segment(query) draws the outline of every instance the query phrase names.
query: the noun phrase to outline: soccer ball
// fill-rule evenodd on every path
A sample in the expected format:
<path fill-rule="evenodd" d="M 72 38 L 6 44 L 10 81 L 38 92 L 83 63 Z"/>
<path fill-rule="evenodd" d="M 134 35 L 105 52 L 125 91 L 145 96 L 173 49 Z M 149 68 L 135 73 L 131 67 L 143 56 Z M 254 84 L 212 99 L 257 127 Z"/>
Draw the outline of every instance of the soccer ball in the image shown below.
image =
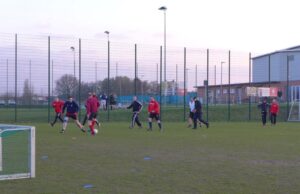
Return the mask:
<path fill-rule="evenodd" d="M 95 134 L 99 133 L 98 132 L 98 129 L 94 129 Z"/>

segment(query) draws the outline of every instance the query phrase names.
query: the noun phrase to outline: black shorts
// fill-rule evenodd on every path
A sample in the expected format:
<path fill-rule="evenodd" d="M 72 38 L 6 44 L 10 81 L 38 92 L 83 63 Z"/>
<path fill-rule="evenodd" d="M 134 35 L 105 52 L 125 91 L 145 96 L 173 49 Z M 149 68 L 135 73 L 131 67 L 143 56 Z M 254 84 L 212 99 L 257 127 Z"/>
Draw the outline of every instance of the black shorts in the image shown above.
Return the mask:
<path fill-rule="evenodd" d="M 193 119 L 194 117 L 194 112 L 190 112 L 189 114 L 189 118 Z"/>
<path fill-rule="evenodd" d="M 63 113 L 60 112 L 56 113 L 56 117 L 57 115 L 58 117 L 62 115 L 62 114 Z"/>
<path fill-rule="evenodd" d="M 67 112 L 66 117 L 72 118 L 74 120 L 78 120 L 78 118 L 77 114 L 73 113 L 68 113 Z"/>
<path fill-rule="evenodd" d="M 97 118 L 97 112 L 95 113 L 91 113 L 89 116 L 88 120 L 92 120 Z"/>
<path fill-rule="evenodd" d="M 153 119 L 154 117 L 156 120 L 160 120 L 160 117 L 158 113 L 150 113 L 149 118 Z"/>

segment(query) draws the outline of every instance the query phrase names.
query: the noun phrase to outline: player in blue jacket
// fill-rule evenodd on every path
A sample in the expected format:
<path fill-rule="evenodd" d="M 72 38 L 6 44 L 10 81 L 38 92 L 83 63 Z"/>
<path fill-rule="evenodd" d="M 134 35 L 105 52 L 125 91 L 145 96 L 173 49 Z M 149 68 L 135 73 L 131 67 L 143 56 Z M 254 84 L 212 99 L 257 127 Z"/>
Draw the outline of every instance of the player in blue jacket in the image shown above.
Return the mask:
<path fill-rule="evenodd" d="M 85 132 L 85 130 L 81 123 L 79 122 L 78 117 L 79 107 L 77 103 L 75 102 L 71 96 L 69 96 L 68 99 L 69 100 L 65 102 L 63 108 L 62 113 L 64 113 L 66 109 L 66 114 L 64 118 L 63 127 L 61 131 L 61 133 L 64 133 L 66 129 L 69 118 L 73 118 L 71 119 L 75 120 L 76 125 L 81 129 L 81 131 Z"/>

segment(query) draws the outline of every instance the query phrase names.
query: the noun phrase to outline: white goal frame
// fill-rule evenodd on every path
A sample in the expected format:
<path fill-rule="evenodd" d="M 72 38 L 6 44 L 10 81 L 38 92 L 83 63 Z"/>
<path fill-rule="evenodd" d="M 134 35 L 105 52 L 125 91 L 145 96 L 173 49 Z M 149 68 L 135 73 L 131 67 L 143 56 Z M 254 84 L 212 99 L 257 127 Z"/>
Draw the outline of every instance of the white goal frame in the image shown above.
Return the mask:
<path fill-rule="evenodd" d="M 293 122 L 300 122 L 300 100 L 298 99 L 294 99 L 296 100 L 292 101 L 292 103 L 291 107 L 289 111 L 288 121 Z M 298 117 L 299 118 L 295 119 L 292 117 L 291 117 L 293 112 L 292 112 L 294 107 L 296 106 L 294 105 L 298 105 Z"/>
<path fill-rule="evenodd" d="M 17 179 L 30 178 L 34 178 L 36 175 L 36 147 L 35 142 L 36 144 L 35 127 L 33 126 L 25 126 L 0 124 L 0 172 L 4 170 L 5 165 L 3 159 L 3 152 L 2 139 L 2 135 L 4 132 L 11 131 L 24 131 L 29 130 L 30 135 L 28 140 L 29 142 L 29 147 L 30 155 L 28 156 L 29 164 L 29 172 L 23 173 L 6 174 L 2 175 L 0 173 L 0 180 L 8 180 Z M 6 126 L 9 129 L 5 129 Z"/>

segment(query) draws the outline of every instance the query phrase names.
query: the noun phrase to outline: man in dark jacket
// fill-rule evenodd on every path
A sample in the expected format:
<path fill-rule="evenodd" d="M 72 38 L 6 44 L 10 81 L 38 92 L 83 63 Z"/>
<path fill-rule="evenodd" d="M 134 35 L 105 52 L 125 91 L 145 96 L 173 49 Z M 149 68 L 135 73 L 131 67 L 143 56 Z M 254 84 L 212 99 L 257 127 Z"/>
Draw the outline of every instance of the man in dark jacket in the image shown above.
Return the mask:
<path fill-rule="evenodd" d="M 262 121 L 263 126 L 267 125 L 266 124 L 267 118 L 267 114 L 270 106 L 267 102 L 267 98 L 264 98 L 262 103 L 259 104 L 258 107 L 261 111 Z"/>
<path fill-rule="evenodd" d="M 133 97 L 133 102 L 126 108 L 128 109 L 132 109 L 133 113 L 131 123 L 130 128 L 133 128 L 136 122 L 140 129 L 141 127 L 142 129 L 142 124 L 140 123 L 138 115 L 141 111 L 143 107 L 143 105 L 138 101 L 136 96 Z"/>
<path fill-rule="evenodd" d="M 196 97 L 194 97 L 195 106 L 194 111 L 194 128 L 192 129 L 197 129 L 197 122 L 198 120 L 206 125 L 207 129 L 209 127 L 209 123 L 204 121 L 202 118 L 202 105 L 198 98 Z"/>
<path fill-rule="evenodd" d="M 78 119 L 79 106 L 78 105 L 73 99 L 70 95 L 68 98 L 68 101 L 65 102 L 63 108 L 62 113 L 64 113 L 66 109 L 66 114 L 64 118 L 63 127 L 61 131 L 61 133 L 64 133 L 66 129 L 69 118 L 73 118 L 71 119 L 75 120 L 76 125 L 84 132 L 85 132 L 85 130 L 81 124 Z"/>

